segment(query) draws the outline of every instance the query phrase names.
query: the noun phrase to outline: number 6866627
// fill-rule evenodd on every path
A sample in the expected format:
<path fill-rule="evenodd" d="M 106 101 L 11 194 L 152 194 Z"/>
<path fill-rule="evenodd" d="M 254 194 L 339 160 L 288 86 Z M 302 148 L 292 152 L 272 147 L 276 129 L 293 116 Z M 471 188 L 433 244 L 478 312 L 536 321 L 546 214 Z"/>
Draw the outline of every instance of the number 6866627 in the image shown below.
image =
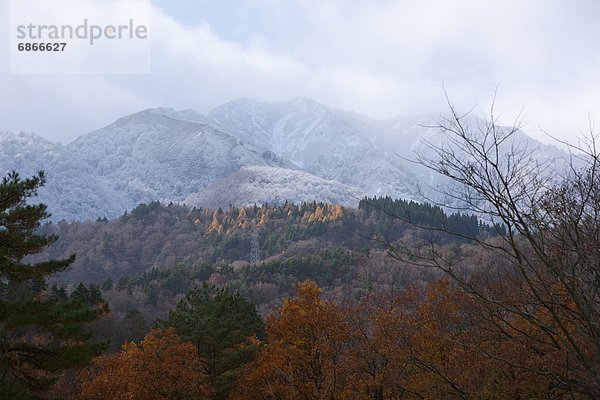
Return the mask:
<path fill-rule="evenodd" d="M 66 43 L 38 43 L 20 42 L 17 46 L 18 51 L 64 51 L 65 47 L 66 47 Z"/>

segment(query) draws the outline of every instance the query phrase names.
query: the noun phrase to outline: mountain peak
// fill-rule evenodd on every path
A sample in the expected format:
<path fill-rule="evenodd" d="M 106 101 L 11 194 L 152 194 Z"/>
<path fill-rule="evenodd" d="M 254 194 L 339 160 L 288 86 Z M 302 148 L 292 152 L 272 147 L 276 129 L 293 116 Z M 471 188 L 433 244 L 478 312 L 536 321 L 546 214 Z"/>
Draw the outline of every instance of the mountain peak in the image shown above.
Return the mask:
<path fill-rule="evenodd" d="M 193 110 L 189 109 L 179 110 L 169 107 L 158 107 L 156 108 L 151 108 L 143 111 L 143 112 L 166 116 L 173 119 L 190 122 L 198 123 L 203 124 L 207 124 L 209 121 L 204 115 L 200 114 Z"/>

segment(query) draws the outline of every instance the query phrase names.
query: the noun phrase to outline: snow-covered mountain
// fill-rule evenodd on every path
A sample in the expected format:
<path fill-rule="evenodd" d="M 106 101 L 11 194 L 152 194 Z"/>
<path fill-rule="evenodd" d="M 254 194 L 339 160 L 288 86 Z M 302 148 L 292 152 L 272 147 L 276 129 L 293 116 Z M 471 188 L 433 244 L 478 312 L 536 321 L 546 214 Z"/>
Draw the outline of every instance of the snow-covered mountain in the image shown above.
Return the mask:
<path fill-rule="evenodd" d="M 3 174 L 13 170 L 17 171 L 23 178 L 28 177 L 41 170 L 46 171 L 47 184 L 39 190 L 39 196 L 33 201 L 46 203 L 53 219 L 88 219 L 95 218 L 100 215 L 108 215 L 113 216 L 123 212 L 123 204 L 119 204 L 119 196 L 99 178 L 93 169 L 82 163 L 60 143 L 53 143 L 31 133 L 20 133 L 16 134 L 2 132 L 0 136 L 0 166 Z"/>
<path fill-rule="evenodd" d="M 270 103 L 247 99 L 241 99 L 222 105 L 211 112 L 210 116 L 221 126 L 228 131 L 258 147 L 265 148 L 295 163 L 305 171 L 325 179 L 333 179 L 345 184 L 359 187 L 371 194 L 390 195 L 398 197 L 411 197 L 415 192 L 417 179 L 405 165 L 400 156 L 376 144 L 373 136 L 380 129 L 374 121 L 354 114 L 328 108 L 312 100 L 304 99 L 297 99 L 284 103 Z"/>
<path fill-rule="evenodd" d="M 42 169 L 46 171 L 49 183 L 41 190 L 39 200 L 47 203 L 55 219 L 94 219 L 99 216 L 115 217 L 143 202 L 154 200 L 180 202 L 201 206 L 239 205 L 269 202 L 321 200 L 341 204 L 354 204 L 361 195 L 388 195 L 400 198 L 419 199 L 419 191 L 428 185 L 434 186 L 442 182 L 434 174 L 407 161 L 415 151 L 427 154 L 428 149 L 423 140 L 439 143 L 440 131 L 426 127 L 435 124 L 435 116 L 428 115 L 399 117 L 387 120 L 375 120 L 352 113 L 329 108 L 307 99 L 271 103 L 248 99 L 241 99 L 221 105 L 205 116 L 190 110 L 179 111 L 169 108 L 150 109 L 126 116 L 105 127 L 84 135 L 66 146 L 48 141 L 33 134 L 0 133 L 0 173 L 17 169 L 24 177 Z M 523 134 L 517 139 L 540 149 L 540 159 L 556 159 L 563 153 L 551 146 L 544 146 Z"/>
<path fill-rule="evenodd" d="M 162 109 L 158 112 L 148 110 L 124 117 L 106 127 L 81 137 L 66 147 L 81 164 L 93 169 L 98 177 L 110 188 L 122 196 L 121 203 L 125 205 L 125 209 L 131 208 L 141 202 L 148 202 L 154 200 L 180 202 L 191 193 L 198 192 L 216 180 L 224 177 L 244 166 L 255 165 L 294 168 L 292 164 L 266 150 L 260 150 L 227 133 L 219 131 L 207 124 L 174 118 L 178 114 L 173 111 L 169 117 Z"/>
<path fill-rule="evenodd" d="M 223 179 L 217 181 L 201 192 L 192 194 L 186 199 L 185 204 L 191 206 L 217 208 L 232 205 L 238 207 L 250 206 L 254 204 L 280 204 L 286 201 L 297 203 L 315 201 L 356 207 L 359 201 L 365 194 L 361 189 L 342 184 L 337 181 L 320 178 L 303 171 L 276 167 L 260 166 L 249 166 L 241 168 Z"/>
<path fill-rule="evenodd" d="M 422 195 L 440 202 L 449 200 L 439 198 L 439 187 L 448 183 L 447 179 L 421 165 L 408 161 L 415 159 L 415 152 L 432 159 L 437 157 L 427 143 L 439 146 L 445 138 L 437 127 L 440 123 L 440 116 L 435 114 L 407 115 L 385 120 L 375 120 L 354 113 L 329 108 L 312 100 L 299 98 L 286 102 L 266 102 L 250 99 L 239 99 L 217 107 L 208 115 L 213 122 L 258 147 L 266 148 L 292 161 L 306 171 L 319 177 L 336 180 L 344 184 L 360 188 L 370 195 L 389 195 L 393 197 L 423 200 Z M 515 134 L 511 140 L 506 142 L 506 152 L 510 151 L 512 145 L 531 148 L 538 160 L 551 160 L 557 167 L 566 166 L 568 161 L 565 153 L 552 146 L 543 144 L 520 131 Z M 485 121 L 469 116 L 465 121 L 477 136 L 478 128 L 485 129 Z"/>

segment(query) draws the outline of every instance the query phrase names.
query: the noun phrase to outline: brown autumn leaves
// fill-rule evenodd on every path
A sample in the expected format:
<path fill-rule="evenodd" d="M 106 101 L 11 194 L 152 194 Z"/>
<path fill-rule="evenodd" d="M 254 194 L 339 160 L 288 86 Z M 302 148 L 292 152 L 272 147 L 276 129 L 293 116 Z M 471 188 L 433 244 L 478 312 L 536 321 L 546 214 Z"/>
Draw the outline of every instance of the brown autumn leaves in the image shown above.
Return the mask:
<path fill-rule="evenodd" d="M 569 362 L 567 351 L 548 342 L 525 321 L 514 320 L 509 324 L 502 320 L 496 307 L 483 305 L 449 281 L 441 280 L 426 287 L 370 296 L 362 300 L 357 306 L 345 308 L 319 298 L 319 289 L 310 281 L 298 286 L 296 299 L 286 301 L 279 311 L 279 316 L 270 316 L 267 328 L 269 341 L 255 361 L 249 365 L 232 398 L 241 399 L 336 399 L 463 398 L 468 399 L 561 398 L 570 390 L 562 385 L 564 375 L 576 376 L 578 372 Z"/>
<path fill-rule="evenodd" d="M 295 298 L 286 300 L 277 312 L 267 318 L 267 343 L 255 343 L 261 348 L 257 358 L 249 364 L 229 395 L 229 399 L 420 399 L 461 398 L 468 399 L 563 398 L 568 394 L 574 398 L 584 396 L 564 385 L 564 377 L 584 376 L 569 358 L 568 351 L 547 341 L 543 332 L 535 332 L 535 326 L 520 320 L 504 321 L 496 306 L 483 304 L 449 281 L 441 280 L 427 286 L 367 296 L 357 305 L 344 307 L 321 298 L 321 290 L 310 280 L 298 285 Z M 194 346 L 179 339 L 171 327 L 166 330 L 152 330 L 140 344 L 124 344 L 122 353 L 97 358 L 93 368 L 80 373 L 81 386 L 79 397 L 85 399 L 195 399 L 211 398 L 211 392 Z"/>

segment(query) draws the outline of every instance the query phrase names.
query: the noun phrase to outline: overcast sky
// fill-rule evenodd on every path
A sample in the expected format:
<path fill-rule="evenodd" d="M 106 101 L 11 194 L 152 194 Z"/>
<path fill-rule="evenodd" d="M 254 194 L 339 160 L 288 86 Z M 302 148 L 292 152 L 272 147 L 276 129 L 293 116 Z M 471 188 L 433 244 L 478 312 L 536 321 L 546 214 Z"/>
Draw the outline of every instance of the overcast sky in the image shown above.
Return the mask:
<path fill-rule="evenodd" d="M 520 112 L 529 132 L 539 137 L 539 127 L 566 139 L 587 128 L 588 114 L 600 124 L 600 2 L 593 0 L 413 0 L 409 1 L 275 0 L 153 0 L 152 72 L 148 74 L 113 75 L 10 75 L 6 33 L 0 37 L 0 130 L 34 132 L 48 139 L 66 143 L 78 136 L 108 124 L 121 116 L 151 107 L 165 106 L 206 112 L 217 105 L 243 96 L 269 100 L 287 100 L 298 97 L 312 98 L 326 105 L 353 111 L 377 118 L 416 113 L 444 112 L 445 106 L 442 83 L 459 108 L 467 109 L 476 104 L 480 113 L 489 105 L 495 88 L 499 86 L 497 107 L 509 120 Z M 8 2 L 0 0 L 0 24 L 8 24 Z"/>

